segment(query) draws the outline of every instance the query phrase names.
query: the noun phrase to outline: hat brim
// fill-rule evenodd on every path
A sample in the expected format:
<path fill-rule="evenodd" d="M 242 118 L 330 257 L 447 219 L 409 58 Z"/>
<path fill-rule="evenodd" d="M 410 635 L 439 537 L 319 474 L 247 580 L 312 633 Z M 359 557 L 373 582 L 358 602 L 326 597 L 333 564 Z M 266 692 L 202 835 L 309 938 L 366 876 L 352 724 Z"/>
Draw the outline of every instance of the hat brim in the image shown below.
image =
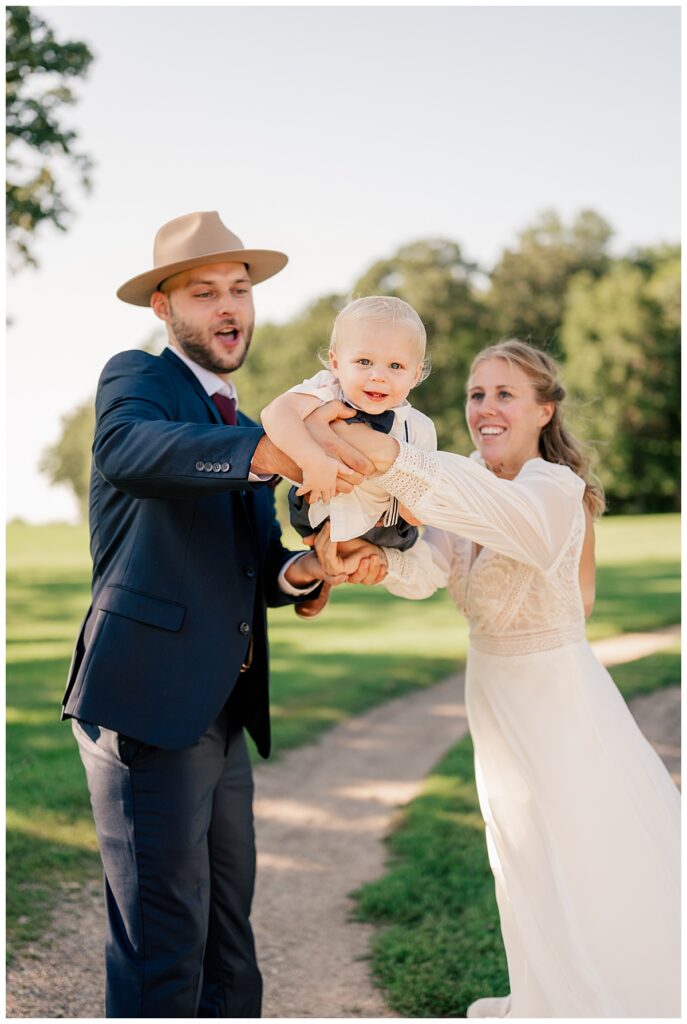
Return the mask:
<path fill-rule="evenodd" d="M 172 276 L 194 267 L 226 262 L 244 263 L 248 266 L 251 283 L 257 284 L 276 274 L 286 266 L 288 258 L 284 253 L 270 250 L 257 250 L 239 249 L 204 255 L 162 266 L 135 277 L 124 283 L 117 291 L 117 297 L 127 303 L 148 307 L 152 295 L 163 281 Z"/>

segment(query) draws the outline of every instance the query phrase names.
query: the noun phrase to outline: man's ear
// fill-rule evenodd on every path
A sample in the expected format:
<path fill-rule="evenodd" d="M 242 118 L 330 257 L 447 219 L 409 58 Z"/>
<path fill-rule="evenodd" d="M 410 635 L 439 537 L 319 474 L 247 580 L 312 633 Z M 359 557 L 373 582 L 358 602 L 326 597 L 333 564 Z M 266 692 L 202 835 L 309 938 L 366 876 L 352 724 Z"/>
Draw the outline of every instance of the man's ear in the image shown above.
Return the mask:
<path fill-rule="evenodd" d="M 169 297 L 161 291 L 157 290 L 152 294 L 150 302 L 152 310 L 158 318 L 169 323 L 170 315 Z"/>

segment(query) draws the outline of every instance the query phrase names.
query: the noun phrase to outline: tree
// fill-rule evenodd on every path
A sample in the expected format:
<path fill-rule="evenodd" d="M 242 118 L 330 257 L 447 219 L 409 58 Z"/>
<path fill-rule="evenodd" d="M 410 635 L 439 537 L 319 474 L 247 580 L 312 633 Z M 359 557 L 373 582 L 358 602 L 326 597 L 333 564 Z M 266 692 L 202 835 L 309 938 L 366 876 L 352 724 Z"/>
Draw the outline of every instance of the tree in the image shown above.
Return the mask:
<path fill-rule="evenodd" d="M 680 270 L 679 248 L 648 249 L 612 262 L 603 251 L 606 231 L 600 218 L 590 215 L 574 222 L 575 261 L 570 254 L 572 236 L 558 246 L 560 275 L 552 277 L 554 288 L 566 286 L 556 297 L 554 313 L 562 325 L 560 336 L 575 430 L 583 439 L 601 441 L 601 473 L 613 511 L 661 511 L 676 508 L 678 490 Z M 440 448 L 466 453 L 472 446 L 464 421 L 464 390 L 472 357 L 485 345 L 499 339 L 493 328 L 493 296 L 479 289 L 479 268 L 465 261 L 457 243 L 443 239 L 425 239 L 403 246 L 388 258 L 375 262 L 353 287 L 350 298 L 374 294 L 396 294 L 415 307 L 426 326 L 432 370 L 428 379 L 411 394 L 412 403 L 435 420 Z M 333 320 L 348 299 L 334 292 L 317 300 L 286 324 L 265 323 L 256 330 L 249 358 L 236 376 L 243 411 L 257 420 L 261 410 L 273 397 L 319 370 L 318 353 L 327 353 Z M 92 433 L 92 409 L 89 401 L 64 418 L 60 441 L 45 453 L 42 468 L 54 483 L 69 483 L 85 513 Z M 510 292 L 503 275 L 499 283 L 503 305 L 518 306 L 517 280 L 512 279 Z M 141 345 L 147 351 L 158 352 L 162 334 L 158 327 Z M 528 254 L 542 257 L 545 249 L 543 227 Z M 276 492 L 280 514 L 285 522 L 286 487 Z M 552 220 L 547 238 L 561 238 Z"/>
<path fill-rule="evenodd" d="M 518 248 L 505 250 L 493 271 L 487 301 L 491 314 L 494 333 L 497 337 L 519 337 L 549 351 L 554 355 L 562 355 L 558 337 L 562 320 L 567 287 L 572 276 L 583 270 L 596 279 L 605 272 L 610 261 L 605 249 L 613 232 L 607 222 L 593 211 L 587 210 L 578 214 L 571 226 L 566 227 L 555 212 L 544 212 L 535 223 L 520 234 Z"/>
<path fill-rule="evenodd" d="M 47 475 L 52 485 L 66 484 L 72 491 L 77 502 L 81 519 L 86 520 L 88 516 L 88 499 L 91 468 L 91 453 L 95 424 L 95 406 L 93 396 L 62 417 L 60 434 L 56 443 L 44 451 L 39 464 L 39 471 Z M 165 332 L 159 328 L 153 328 L 139 345 L 140 349 L 151 354 L 158 354 L 164 346 Z"/>
<path fill-rule="evenodd" d="M 95 422 L 94 401 L 90 399 L 75 408 L 72 412 L 62 417 L 62 423 L 60 436 L 56 444 L 45 451 L 39 465 L 39 470 L 47 475 L 53 485 L 66 484 L 70 487 L 77 501 L 81 518 L 86 521 L 88 514 L 88 499 L 91 464 L 91 448 L 93 439 Z"/>
<path fill-rule="evenodd" d="M 6 218 L 8 238 L 14 269 L 37 262 L 31 247 L 32 237 L 43 222 L 51 223 L 60 230 L 66 230 L 70 208 L 65 198 L 65 174 L 72 168 L 83 187 L 90 188 L 90 158 L 75 148 L 76 133 L 59 122 L 65 107 L 73 105 L 76 100 L 67 82 L 85 75 L 93 58 L 86 44 L 76 41 L 57 43 L 51 28 L 27 6 L 6 7 L 6 143 L 7 155 Z"/>
<path fill-rule="evenodd" d="M 561 336 L 566 356 L 566 381 L 576 413 L 572 421 L 579 435 L 599 443 L 599 474 L 608 493 L 610 512 L 673 511 L 679 503 L 680 370 L 680 254 L 677 246 L 645 251 L 613 263 L 608 272 L 598 280 L 585 271 L 571 281 Z"/>

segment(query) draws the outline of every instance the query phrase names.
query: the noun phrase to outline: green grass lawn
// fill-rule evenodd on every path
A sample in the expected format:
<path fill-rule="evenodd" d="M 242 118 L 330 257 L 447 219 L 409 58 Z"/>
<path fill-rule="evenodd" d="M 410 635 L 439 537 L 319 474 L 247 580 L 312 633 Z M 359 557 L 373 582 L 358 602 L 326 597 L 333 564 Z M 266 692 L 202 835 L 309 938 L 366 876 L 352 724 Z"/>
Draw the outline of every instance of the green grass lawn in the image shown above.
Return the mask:
<path fill-rule="evenodd" d="M 8 946 L 39 935 L 59 894 L 58 884 L 98 874 L 99 864 L 83 772 L 68 724 L 59 722 L 59 707 L 73 643 L 80 620 L 87 607 L 90 569 L 86 530 L 79 527 L 10 525 L 7 538 L 7 869 Z M 344 587 L 337 589 L 326 613 L 312 622 L 300 622 L 290 607 L 270 612 L 274 738 L 275 754 L 307 741 L 332 724 L 418 686 L 426 686 L 454 670 L 466 654 L 467 628 L 443 593 L 419 604 L 394 599 L 381 589 Z M 679 620 L 678 520 L 675 515 L 602 522 L 599 532 L 599 609 L 589 632 L 594 637 L 632 628 L 649 628 Z"/>
<path fill-rule="evenodd" d="M 7 931 L 9 947 L 38 936 L 44 928 L 61 884 L 99 874 L 100 866 L 83 771 L 68 723 L 59 722 L 59 708 L 74 640 L 81 617 L 88 607 L 90 570 L 85 529 L 65 526 L 35 527 L 13 525 L 8 529 L 7 620 L 7 869 Z M 422 642 L 418 642 L 417 611 L 413 603 L 398 601 L 381 590 L 342 587 L 326 613 L 311 622 L 299 621 L 291 607 L 270 611 L 274 754 L 312 739 L 330 725 L 409 690 L 431 684 L 454 670 L 465 653 L 467 633 L 445 594 L 437 594 L 427 605 L 422 630 Z"/>

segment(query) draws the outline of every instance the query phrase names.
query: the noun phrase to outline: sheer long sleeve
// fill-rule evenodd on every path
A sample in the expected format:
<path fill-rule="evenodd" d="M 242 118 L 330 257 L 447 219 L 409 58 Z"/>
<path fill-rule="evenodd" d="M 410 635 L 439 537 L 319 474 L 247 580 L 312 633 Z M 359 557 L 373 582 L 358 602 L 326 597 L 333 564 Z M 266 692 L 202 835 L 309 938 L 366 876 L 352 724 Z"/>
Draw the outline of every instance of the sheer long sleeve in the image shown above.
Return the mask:
<path fill-rule="evenodd" d="M 411 510 L 422 522 L 458 535 L 546 572 L 554 565 L 567 539 L 584 492 L 584 482 L 568 468 L 537 459 L 528 460 L 515 480 L 502 480 L 474 460 L 448 452 L 428 453 L 400 441 L 400 454 L 388 471 L 377 478 L 377 482 Z"/>
<path fill-rule="evenodd" d="M 388 567 L 388 574 L 382 583 L 389 592 L 397 596 L 417 600 L 429 597 L 437 590 L 448 586 L 455 575 L 457 567 L 457 546 L 462 542 L 453 535 L 441 530 L 428 527 L 418 541 L 406 551 L 385 548 Z"/>

